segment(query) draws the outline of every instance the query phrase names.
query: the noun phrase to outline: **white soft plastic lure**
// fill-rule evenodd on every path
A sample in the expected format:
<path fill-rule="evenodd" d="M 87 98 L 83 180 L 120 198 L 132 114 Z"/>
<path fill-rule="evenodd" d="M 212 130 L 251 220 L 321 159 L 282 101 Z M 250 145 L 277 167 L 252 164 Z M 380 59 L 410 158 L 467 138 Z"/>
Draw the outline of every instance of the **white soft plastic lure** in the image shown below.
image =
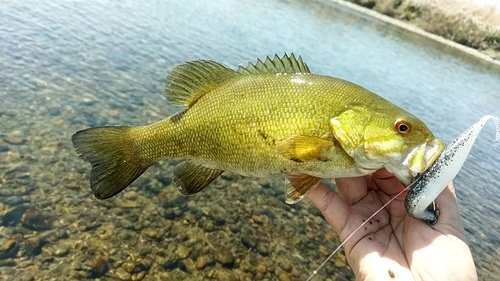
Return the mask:
<path fill-rule="evenodd" d="M 373 217 L 407 189 L 410 190 L 405 198 L 405 206 L 409 216 L 420 219 L 432 224 L 436 224 L 439 214 L 439 209 L 429 210 L 428 208 L 447 185 L 458 173 L 462 167 L 476 139 L 484 125 L 491 119 L 493 120 L 496 128 L 495 148 L 500 145 L 500 118 L 492 115 L 486 115 L 464 132 L 445 148 L 445 149 L 432 165 L 411 184 L 388 202 L 364 222 L 339 245 L 330 255 L 309 277 L 307 281 L 311 280 L 326 263 L 352 236 L 356 232 L 373 218 Z"/>
<path fill-rule="evenodd" d="M 495 122 L 496 132 L 495 148 L 500 141 L 500 118 L 490 115 L 486 115 L 473 125 L 447 146 L 431 167 L 427 170 L 409 186 L 410 190 L 405 198 L 405 206 L 409 216 L 426 221 L 432 224 L 436 224 L 439 214 L 439 209 L 429 210 L 428 207 L 444 189 L 448 183 L 452 181 L 458 173 L 463 165 L 477 137 L 487 121 L 491 119 Z"/>

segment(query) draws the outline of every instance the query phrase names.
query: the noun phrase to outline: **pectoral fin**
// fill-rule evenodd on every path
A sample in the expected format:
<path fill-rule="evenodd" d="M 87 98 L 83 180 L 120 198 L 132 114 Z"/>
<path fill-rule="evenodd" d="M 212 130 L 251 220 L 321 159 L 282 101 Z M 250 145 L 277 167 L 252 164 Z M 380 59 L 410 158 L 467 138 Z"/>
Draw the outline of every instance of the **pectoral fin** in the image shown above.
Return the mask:
<path fill-rule="evenodd" d="M 285 203 L 290 204 L 294 204 L 298 202 L 303 199 L 305 195 L 316 187 L 320 183 L 322 179 L 317 177 L 312 176 L 303 174 L 287 174 L 286 176 L 289 182 L 285 188 Z"/>
<path fill-rule="evenodd" d="M 196 193 L 201 191 L 220 175 L 221 175 L 223 171 L 218 169 L 212 169 L 199 164 L 188 161 L 186 161 L 179 164 L 175 167 L 174 172 L 172 178 L 174 184 L 182 194 L 188 195 Z"/>
<path fill-rule="evenodd" d="M 292 136 L 279 141 L 275 144 L 279 154 L 286 158 L 296 162 L 303 162 L 315 160 L 323 161 L 327 160 L 328 151 L 333 148 L 334 144 L 332 141 L 316 137 L 310 136 L 304 136 L 299 135 L 295 136 Z"/>

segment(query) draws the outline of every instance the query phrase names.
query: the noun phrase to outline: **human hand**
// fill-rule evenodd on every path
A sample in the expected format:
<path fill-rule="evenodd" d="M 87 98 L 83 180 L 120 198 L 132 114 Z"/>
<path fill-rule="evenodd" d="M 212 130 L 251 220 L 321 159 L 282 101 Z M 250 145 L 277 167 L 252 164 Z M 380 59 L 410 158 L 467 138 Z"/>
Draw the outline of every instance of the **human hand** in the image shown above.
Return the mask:
<path fill-rule="evenodd" d="M 477 280 L 477 274 L 469 247 L 466 243 L 453 185 L 450 183 L 447 187 L 435 200 L 441 210 L 437 224 L 431 225 L 408 216 L 404 206 L 404 198 L 406 192 L 399 196 L 374 217 L 344 244 L 347 259 L 355 275 L 357 280 L 468 280 Z M 361 177 L 336 179 L 336 185 L 339 191 L 338 195 L 322 184 L 306 195 L 321 212 L 343 241 L 365 220 L 404 188 L 398 179 L 384 169 L 370 175 Z"/>

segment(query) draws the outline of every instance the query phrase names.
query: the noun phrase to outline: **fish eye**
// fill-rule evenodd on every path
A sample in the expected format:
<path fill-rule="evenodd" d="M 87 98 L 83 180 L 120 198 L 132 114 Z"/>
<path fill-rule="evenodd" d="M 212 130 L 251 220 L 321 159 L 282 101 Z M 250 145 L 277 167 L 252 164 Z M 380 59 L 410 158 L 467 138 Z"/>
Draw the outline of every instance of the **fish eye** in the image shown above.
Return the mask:
<path fill-rule="evenodd" d="M 398 120 L 395 124 L 395 128 L 399 133 L 404 134 L 408 134 L 411 130 L 411 125 L 407 122 L 403 120 Z"/>

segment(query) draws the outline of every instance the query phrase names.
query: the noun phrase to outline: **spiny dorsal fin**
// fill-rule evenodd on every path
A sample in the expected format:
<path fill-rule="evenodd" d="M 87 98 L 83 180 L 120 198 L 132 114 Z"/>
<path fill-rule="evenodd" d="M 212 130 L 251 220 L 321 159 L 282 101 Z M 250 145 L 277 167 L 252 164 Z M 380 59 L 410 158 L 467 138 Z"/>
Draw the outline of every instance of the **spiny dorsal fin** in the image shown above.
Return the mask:
<path fill-rule="evenodd" d="M 300 56 L 296 59 L 293 53 L 289 57 L 286 53 L 281 59 L 276 54 L 273 59 L 267 57 L 265 62 L 262 62 L 259 58 L 255 64 L 251 63 L 246 67 L 239 66 L 237 73 L 240 74 L 252 74 L 275 73 L 310 73 L 309 69 Z"/>
<path fill-rule="evenodd" d="M 201 97 L 208 92 L 219 86 L 223 82 L 236 75 L 235 71 L 227 68 L 217 62 L 205 60 L 198 60 L 185 63 L 177 66 L 168 74 L 166 87 L 164 92 L 167 99 L 174 104 L 183 105 L 190 107 Z"/>

